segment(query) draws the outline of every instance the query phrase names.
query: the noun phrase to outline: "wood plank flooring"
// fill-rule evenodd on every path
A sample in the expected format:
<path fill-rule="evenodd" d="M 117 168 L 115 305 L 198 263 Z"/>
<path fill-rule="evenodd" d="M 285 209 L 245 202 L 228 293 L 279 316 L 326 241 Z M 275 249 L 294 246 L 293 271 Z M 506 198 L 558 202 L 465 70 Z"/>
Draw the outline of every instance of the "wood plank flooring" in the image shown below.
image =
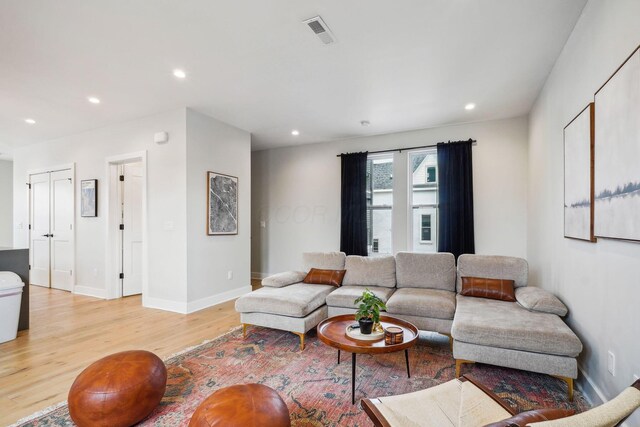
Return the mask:
<path fill-rule="evenodd" d="M 234 309 L 234 300 L 189 315 L 185 315 L 142 307 L 140 295 L 109 301 L 76 295 L 66 292 L 31 286 L 30 290 L 31 318 L 30 330 L 19 333 L 17 339 L 0 345 L 0 425 L 8 425 L 24 417 L 51 405 L 66 400 L 68 391 L 75 377 L 90 363 L 111 353 L 133 349 L 145 349 L 165 358 L 188 347 L 216 337 L 239 325 L 239 316 Z M 253 282 L 254 290 L 260 283 Z"/>

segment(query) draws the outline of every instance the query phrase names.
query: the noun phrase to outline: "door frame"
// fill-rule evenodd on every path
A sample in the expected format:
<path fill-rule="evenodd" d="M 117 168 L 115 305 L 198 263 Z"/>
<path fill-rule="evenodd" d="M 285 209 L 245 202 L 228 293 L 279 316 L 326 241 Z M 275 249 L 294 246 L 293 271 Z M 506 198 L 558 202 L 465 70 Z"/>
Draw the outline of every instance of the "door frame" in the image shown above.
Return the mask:
<path fill-rule="evenodd" d="M 121 249 L 120 234 L 112 231 L 118 231 L 120 223 L 120 212 L 118 188 L 119 182 L 118 166 L 128 163 L 141 162 L 143 175 L 142 198 L 142 298 L 144 299 L 148 294 L 148 237 L 147 196 L 148 173 L 147 168 L 147 150 L 106 157 L 106 187 L 104 192 L 106 199 L 106 228 L 105 275 L 106 299 L 122 298 L 122 289 L 119 274 L 121 270 L 121 259 L 118 255 Z"/>
<path fill-rule="evenodd" d="M 31 197 L 30 190 L 31 192 L 31 175 L 56 172 L 70 169 L 72 178 L 72 232 L 72 272 L 71 287 L 70 292 L 75 294 L 76 280 L 76 196 L 76 167 L 75 162 L 67 164 L 63 164 L 47 167 L 36 168 L 27 170 L 27 184 L 29 185 L 28 210 L 28 222 L 30 227 L 31 223 L 31 216 L 32 212 Z M 29 262 L 31 265 L 31 229 L 29 226 L 29 233 L 28 237 L 29 243 Z M 49 289 L 51 289 L 51 280 L 49 284 Z"/>

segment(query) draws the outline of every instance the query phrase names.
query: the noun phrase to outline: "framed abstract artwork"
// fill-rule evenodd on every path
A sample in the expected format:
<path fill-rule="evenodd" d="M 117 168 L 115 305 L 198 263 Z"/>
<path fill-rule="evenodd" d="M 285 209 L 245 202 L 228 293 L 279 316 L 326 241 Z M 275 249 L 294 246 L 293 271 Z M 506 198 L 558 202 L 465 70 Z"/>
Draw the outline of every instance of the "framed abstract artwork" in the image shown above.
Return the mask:
<path fill-rule="evenodd" d="M 207 172 L 207 235 L 233 235 L 238 234 L 238 221 L 237 217 L 238 207 L 238 178 L 233 176 L 212 172 Z"/>
<path fill-rule="evenodd" d="M 594 231 L 594 191 L 593 182 L 594 176 L 593 171 L 594 133 L 594 104 L 591 103 L 586 107 L 564 128 L 564 237 L 595 242 Z"/>
<path fill-rule="evenodd" d="M 640 46 L 627 59 L 595 94 L 595 236 L 600 237 L 640 241 Z"/>
<path fill-rule="evenodd" d="M 96 179 L 89 180 L 81 180 L 81 217 L 97 217 L 97 190 L 98 188 Z"/>

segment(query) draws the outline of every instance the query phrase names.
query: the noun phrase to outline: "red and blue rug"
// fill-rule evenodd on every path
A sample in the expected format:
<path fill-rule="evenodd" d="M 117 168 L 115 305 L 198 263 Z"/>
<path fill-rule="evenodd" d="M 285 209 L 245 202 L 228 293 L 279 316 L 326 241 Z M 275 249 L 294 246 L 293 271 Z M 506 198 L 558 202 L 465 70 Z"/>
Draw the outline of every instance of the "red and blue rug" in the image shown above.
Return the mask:
<path fill-rule="evenodd" d="M 455 374 L 455 364 L 446 338 L 436 334 L 422 333 L 418 345 L 409 351 L 412 378 L 407 378 L 403 352 L 375 356 L 358 355 L 356 378 L 356 405 L 351 405 L 351 355 L 343 352 L 342 363 L 337 364 L 337 351 L 321 343 L 313 331 L 309 334 L 305 351 L 299 351 L 299 337 L 290 333 L 250 326 L 246 340 L 239 329 L 184 352 L 167 360 L 168 382 L 166 393 L 159 407 L 139 425 L 150 426 L 187 426 L 191 416 L 201 401 L 217 389 L 239 383 L 261 383 L 276 389 L 288 405 L 293 427 L 358 426 L 371 426 L 372 424 L 359 406 L 359 399 L 399 394 L 425 389 L 453 379 Z M 576 390 L 574 402 L 568 402 L 566 384 L 560 380 L 546 375 L 476 364 L 463 367 L 465 373 L 470 373 L 519 411 L 540 407 L 554 407 L 571 408 L 582 411 L 590 407 L 582 394 Z M 66 404 L 18 425 L 23 426 L 73 426 Z"/>

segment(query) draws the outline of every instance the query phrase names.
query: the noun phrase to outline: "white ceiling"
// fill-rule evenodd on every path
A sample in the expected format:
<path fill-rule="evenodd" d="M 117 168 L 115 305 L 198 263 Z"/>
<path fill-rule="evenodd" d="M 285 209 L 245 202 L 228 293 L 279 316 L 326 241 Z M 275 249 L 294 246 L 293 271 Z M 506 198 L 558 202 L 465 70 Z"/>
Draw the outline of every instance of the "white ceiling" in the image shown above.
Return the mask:
<path fill-rule="evenodd" d="M 253 133 L 253 149 L 257 149 L 392 132 L 447 124 L 518 116 L 528 112 L 580 14 L 586 0 L 322 0 L 225 0 L 59 0 L 53 1 L 9 0 L 0 2 L 0 152 L 29 143 L 47 140 L 171 109 L 188 106 Z M 320 14 L 339 41 L 332 45 L 323 45 L 302 21 Z M 183 68 L 188 74 L 186 81 L 177 81 L 172 75 L 173 68 Z M 97 106 L 86 102 L 92 94 L 103 101 Z M 468 101 L 478 104 L 474 111 L 463 110 Z M 38 122 L 30 126 L 23 122 L 28 116 Z M 301 130 L 298 138 L 290 135 L 293 128 Z M 361 127 L 360 120 L 370 120 L 371 126 Z"/>

